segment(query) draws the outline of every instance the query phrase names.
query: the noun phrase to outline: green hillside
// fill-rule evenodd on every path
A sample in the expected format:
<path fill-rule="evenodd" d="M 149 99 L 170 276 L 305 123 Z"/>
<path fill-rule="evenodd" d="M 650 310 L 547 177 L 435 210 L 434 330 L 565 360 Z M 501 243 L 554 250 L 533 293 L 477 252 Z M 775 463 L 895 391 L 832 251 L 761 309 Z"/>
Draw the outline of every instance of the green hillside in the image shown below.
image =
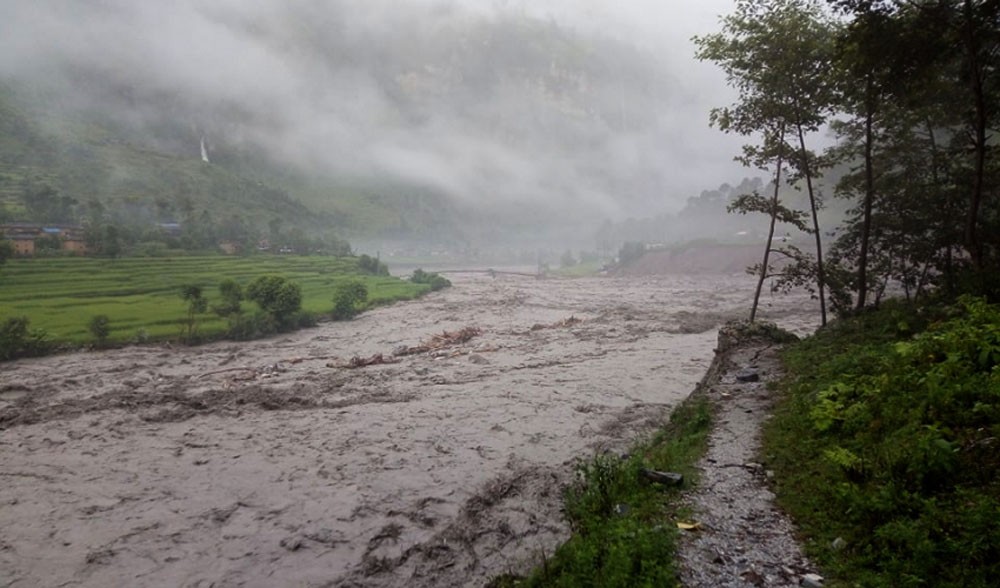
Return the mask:
<path fill-rule="evenodd" d="M 398 214 L 370 199 L 359 198 L 353 190 L 344 190 L 340 199 L 336 191 L 292 170 L 279 170 L 276 166 L 236 152 L 223 162 L 203 163 L 198 153 L 184 154 L 134 142 L 134 130 L 113 128 L 82 112 L 61 112 L 50 104 L 31 105 L 24 95 L 7 85 L 0 84 L 0 202 L 9 220 L 29 220 L 24 204 L 25 193 L 46 185 L 77 202 L 78 214 L 90 202 L 97 200 L 108 210 L 126 208 L 135 216 L 146 216 L 151 221 L 178 220 L 186 207 L 221 219 L 237 213 L 258 229 L 276 218 L 309 232 L 344 230 L 356 219 L 375 230 L 398 223 Z M 300 200 L 307 200 L 314 206 L 308 207 Z"/>

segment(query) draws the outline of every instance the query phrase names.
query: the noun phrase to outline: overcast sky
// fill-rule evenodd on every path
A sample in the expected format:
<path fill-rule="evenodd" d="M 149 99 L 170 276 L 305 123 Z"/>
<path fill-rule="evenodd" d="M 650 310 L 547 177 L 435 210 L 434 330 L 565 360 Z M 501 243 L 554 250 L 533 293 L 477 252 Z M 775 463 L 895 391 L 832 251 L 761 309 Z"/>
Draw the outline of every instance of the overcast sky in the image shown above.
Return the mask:
<path fill-rule="evenodd" d="M 179 0 L 164 2 L 125 0 L 0 0 L 0 77 L 55 75 L 61 64 L 87 63 L 138 85 L 174 90 L 204 102 L 240 102 L 262 124 L 241 130 L 241 136 L 291 160 L 328 167 L 332 173 L 391 174 L 427 184 L 465 202 L 551 203 L 553 208 L 573 206 L 613 220 L 679 209 L 687 197 L 755 173 L 732 162 L 742 141 L 708 127 L 708 109 L 730 103 L 733 96 L 715 66 L 695 61 L 691 35 L 716 32 L 719 16 L 732 10 L 733 0 Z M 419 122 L 399 124 L 400 108 L 375 69 L 408 56 L 393 43 L 420 44 L 421 36 L 431 39 L 461 22 L 496 19 L 500 15 L 522 15 L 556 23 L 561 29 L 616 39 L 651 56 L 667 90 L 660 104 L 648 102 L 656 97 L 642 80 L 602 80 L 590 93 L 621 94 L 623 127 L 655 110 L 641 128 L 615 129 L 615 116 L 603 131 L 570 119 L 559 121 L 524 102 L 524 88 L 498 88 L 488 101 L 450 103 L 438 113 L 431 105 L 412 115 Z M 484 133 L 483 121 L 510 120 L 515 124 L 533 115 L 565 135 L 560 141 L 512 128 L 520 143 L 505 141 L 502 133 Z M 441 73 L 410 64 L 411 73 L 396 76 L 400 87 L 442 82 Z M 306 36 L 312 48 L 325 45 L 337 63 L 326 63 L 295 45 Z M 213 129 L 209 113 L 190 113 L 191 124 Z"/>

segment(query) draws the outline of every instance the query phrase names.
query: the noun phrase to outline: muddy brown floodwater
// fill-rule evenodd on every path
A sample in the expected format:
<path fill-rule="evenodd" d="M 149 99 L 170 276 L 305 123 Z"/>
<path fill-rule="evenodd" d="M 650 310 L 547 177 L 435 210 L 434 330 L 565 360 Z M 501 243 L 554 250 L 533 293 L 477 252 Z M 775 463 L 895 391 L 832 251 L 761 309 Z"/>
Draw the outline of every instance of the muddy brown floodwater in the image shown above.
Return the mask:
<path fill-rule="evenodd" d="M 753 281 L 745 276 L 652 277 L 563 280 L 460 274 L 450 290 L 370 312 L 349 323 L 335 323 L 262 342 L 213 344 L 195 348 L 137 347 L 0 364 L 0 586 L 477 586 L 499 573 L 523 571 L 569 536 L 560 512 L 560 489 L 573 476 L 572 460 L 608 450 L 618 451 L 662 421 L 672 406 L 684 399 L 709 366 L 720 322 L 745 314 Z M 814 306 L 802 297 L 767 298 L 765 315 L 798 332 L 812 330 Z M 441 343 L 429 351 L 394 357 L 392 351 L 471 326 L 480 333 L 463 343 Z M 368 358 L 381 353 L 390 363 L 355 369 L 346 367 L 354 356 Z"/>

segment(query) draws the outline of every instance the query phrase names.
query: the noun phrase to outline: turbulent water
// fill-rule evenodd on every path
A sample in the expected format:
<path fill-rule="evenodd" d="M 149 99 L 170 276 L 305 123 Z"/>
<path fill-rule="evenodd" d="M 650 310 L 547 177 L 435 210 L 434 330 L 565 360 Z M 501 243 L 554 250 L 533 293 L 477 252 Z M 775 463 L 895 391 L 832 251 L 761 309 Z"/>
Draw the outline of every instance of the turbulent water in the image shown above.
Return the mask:
<path fill-rule="evenodd" d="M 711 362 L 719 323 L 745 315 L 753 283 L 745 276 L 656 277 L 623 279 L 538 280 L 520 276 L 459 275 L 452 289 L 368 313 L 349 323 L 330 323 L 288 336 L 243 344 L 220 343 L 196 348 L 138 347 L 14 362 L 0 366 L 0 585 L 345 586 L 475 586 L 500 573 L 522 571 L 553 550 L 569 533 L 559 513 L 561 488 L 573 475 L 573 461 L 601 451 L 620 450 L 658 424 L 692 389 Z M 765 299 L 764 316 L 803 333 L 815 325 L 814 305 L 803 296 Z M 351 358 L 379 360 L 387 362 L 353 369 Z M 466 329 L 464 337 L 433 337 Z"/>

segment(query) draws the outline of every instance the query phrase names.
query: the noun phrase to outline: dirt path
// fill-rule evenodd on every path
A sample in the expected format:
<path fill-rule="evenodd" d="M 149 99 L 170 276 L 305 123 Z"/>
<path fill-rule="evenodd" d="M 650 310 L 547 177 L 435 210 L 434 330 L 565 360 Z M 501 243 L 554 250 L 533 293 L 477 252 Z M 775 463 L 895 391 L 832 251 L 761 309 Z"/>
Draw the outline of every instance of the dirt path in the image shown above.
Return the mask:
<path fill-rule="evenodd" d="M 707 382 L 706 392 L 718 405 L 716 425 L 709 440 L 709 449 L 698 465 L 701 475 L 697 486 L 687 499 L 700 526 L 697 531 L 685 534 L 680 544 L 679 554 L 684 585 L 690 588 L 798 587 L 813 570 L 796 541 L 794 528 L 787 516 L 775 506 L 773 493 L 768 488 L 769 473 L 759 461 L 761 426 L 771 411 L 774 399 L 767 383 L 780 379 L 782 372 L 777 343 L 762 339 L 743 340 L 725 354 L 717 380 Z M 719 348 L 727 348 L 737 342 L 726 335 L 720 335 Z"/>
<path fill-rule="evenodd" d="M 660 422 L 667 411 L 689 393 L 709 365 L 719 323 L 743 313 L 749 293 L 747 277 L 551 280 L 457 275 L 455 288 L 419 300 L 373 311 L 349 323 L 337 323 L 266 341 L 187 348 L 140 347 L 14 362 L 0 366 L 0 586 L 278 586 L 479 586 L 492 575 L 519 570 L 568 536 L 560 515 L 560 485 L 571 472 L 570 461 L 607 448 L 621 448 Z M 362 369 L 343 368 L 353 356 L 366 357 L 427 341 L 433 334 L 475 326 L 481 333 L 464 343 Z M 801 298 L 773 299 L 771 315 L 800 332 L 812 328 Z"/>

